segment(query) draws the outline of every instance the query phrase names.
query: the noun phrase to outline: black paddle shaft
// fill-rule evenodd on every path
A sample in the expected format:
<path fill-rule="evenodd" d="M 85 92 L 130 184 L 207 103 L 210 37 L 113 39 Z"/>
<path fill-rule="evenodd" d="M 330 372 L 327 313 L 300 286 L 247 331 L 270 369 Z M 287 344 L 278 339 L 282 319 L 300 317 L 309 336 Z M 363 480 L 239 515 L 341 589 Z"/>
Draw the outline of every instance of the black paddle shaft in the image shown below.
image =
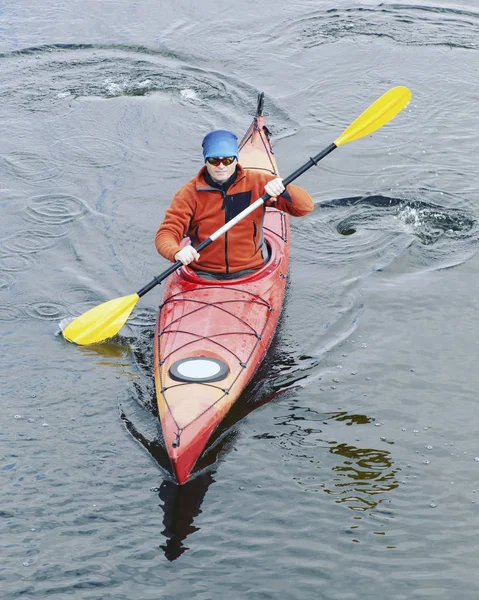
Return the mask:
<path fill-rule="evenodd" d="M 291 183 L 297 178 L 315 165 L 337 147 L 335 143 L 331 143 L 331 144 L 309 160 L 282 181 L 285 187 Z M 137 292 L 137 296 L 141 297 L 159 284 L 183 265 L 182 261 L 177 261 L 157 277 L 156 277 Z M 197 252 L 199 252 L 211 244 L 214 240 L 209 237 L 202 242 L 195 248 Z M 269 195 L 265 193 L 261 198 L 263 202 L 269 199 Z"/>
<path fill-rule="evenodd" d="M 285 187 L 292 182 L 298 177 L 314 166 L 321 160 L 335 149 L 337 148 L 336 143 L 331 143 L 331 144 L 309 160 L 290 175 L 283 180 L 283 183 Z"/>

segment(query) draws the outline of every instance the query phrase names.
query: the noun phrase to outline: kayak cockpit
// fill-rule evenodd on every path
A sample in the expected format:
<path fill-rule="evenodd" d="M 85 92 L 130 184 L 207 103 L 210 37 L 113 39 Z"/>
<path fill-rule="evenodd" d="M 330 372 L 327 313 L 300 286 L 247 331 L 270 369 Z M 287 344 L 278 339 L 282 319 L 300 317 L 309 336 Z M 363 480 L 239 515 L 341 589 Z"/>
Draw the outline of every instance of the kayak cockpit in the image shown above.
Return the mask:
<path fill-rule="evenodd" d="M 202 276 L 193 269 L 187 266 L 181 267 L 177 272 L 177 276 L 196 284 L 209 285 L 218 285 L 219 281 L 223 285 L 236 285 L 239 283 L 250 282 L 258 278 L 262 278 L 270 272 L 283 268 L 283 276 L 286 276 L 287 270 L 288 260 L 285 261 L 284 252 L 284 246 L 288 243 L 289 227 L 286 214 L 275 209 L 268 209 L 265 216 L 265 222 L 264 226 L 265 236 L 265 242 L 267 245 L 269 254 L 268 259 L 262 267 L 251 273 L 238 278 L 228 279 L 210 279 Z"/>

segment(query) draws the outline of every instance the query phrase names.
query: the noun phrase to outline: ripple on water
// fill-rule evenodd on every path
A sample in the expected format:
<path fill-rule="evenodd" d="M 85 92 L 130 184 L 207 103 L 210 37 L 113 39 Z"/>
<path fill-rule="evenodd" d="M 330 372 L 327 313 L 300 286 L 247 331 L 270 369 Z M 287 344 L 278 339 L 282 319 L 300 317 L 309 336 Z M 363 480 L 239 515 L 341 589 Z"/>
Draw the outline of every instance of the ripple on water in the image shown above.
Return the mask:
<path fill-rule="evenodd" d="M 29 255 L 20 255 L 6 255 L 0 256 L 0 274 L 2 271 L 11 272 L 18 272 L 26 270 L 30 267 L 33 262 L 33 256 Z"/>
<path fill-rule="evenodd" d="M 12 277 L 7 274 L 3 273 L 5 274 L 0 274 L 0 290 L 3 289 L 7 288 L 11 286 L 13 280 Z"/>
<path fill-rule="evenodd" d="M 62 318 L 66 313 L 65 307 L 61 304 L 52 302 L 40 301 L 39 302 L 33 303 L 25 307 L 25 310 L 28 315 L 36 319 L 51 321 L 56 321 Z"/>
<path fill-rule="evenodd" d="M 59 292 L 59 301 L 58 305 L 62 320 L 61 328 L 65 328 L 72 320 L 105 301 L 105 298 L 87 286 L 83 287 L 79 285 L 69 285 L 68 280 L 65 280 L 65 288 Z"/>
<path fill-rule="evenodd" d="M 127 96 L 164 95 L 176 102 L 209 106 L 214 102 L 216 114 L 225 108 L 229 114 L 242 114 L 251 107 L 251 98 L 257 93 L 257 89 L 247 84 L 240 78 L 192 66 L 190 56 L 181 56 L 164 46 L 154 49 L 134 45 L 68 44 L 51 44 L 1 54 L 3 68 L 0 77 L 0 96 L 28 111 L 44 111 L 48 113 L 69 110 L 72 102 L 78 98 L 92 97 L 109 99 L 115 97 Z M 116 165 L 129 150 L 128 146 L 102 135 L 96 137 L 70 135 L 55 142 L 56 150 L 61 157 L 68 152 L 70 165 L 98 168 Z M 269 108 L 275 112 L 275 132 L 284 130 L 286 126 L 279 121 L 289 121 L 288 115 L 271 102 Z M 23 83 L 12 89 L 12 81 Z M 38 87 L 39 78 L 45 83 Z"/>
<path fill-rule="evenodd" d="M 127 151 L 127 146 L 118 141 L 105 138 L 105 136 L 98 137 L 88 136 L 69 136 L 68 139 L 59 140 L 56 144 L 61 154 L 68 156 L 69 163 L 77 167 L 102 168 L 111 167 L 119 164 L 122 162 Z"/>
<path fill-rule="evenodd" d="M 334 225 L 338 232 L 344 235 L 355 234 L 357 229 L 362 228 L 375 230 L 384 228 L 384 221 L 391 217 L 387 229 L 391 229 L 395 223 L 399 232 L 404 231 L 400 224 L 408 226 L 407 231 L 415 234 L 426 244 L 436 242 L 442 235 L 465 238 L 477 235 L 478 228 L 476 219 L 465 211 L 434 204 L 424 201 L 411 200 L 380 196 L 367 196 L 363 197 L 338 199 L 324 204 L 325 209 L 335 206 L 350 207 L 349 213 Z"/>
<path fill-rule="evenodd" d="M 0 304 L 0 321 L 7 322 L 23 320 L 25 316 L 23 309 L 19 306 L 5 305 Z"/>
<path fill-rule="evenodd" d="M 477 220 L 465 210 L 450 208 L 423 201 L 409 200 L 379 196 L 338 199 L 324 204 L 324 214 L 320 217 L 327 220 L 336 231 L 350 239 L 347 244 L 342 243 L 336 255 L 338 260 L 344 260 L 345 255 L 352 256 L 359 248 L 362 259 L 372 253 L 379 253 L 383 259 L 389 257 L 386 261 L 382 261 L 383 265 L 396 260 L 407 250 L 414 261 L 413 269 L 437 269 L 451 266 L 451 260 L 456 264 L 464 263 L 475 252 L 479 237 L 479 228 Z M 339 214 L 344 208 L 347 215 Z M 414 240 L 420 243 L 413 244 Z"/>
<path fill-rule="evenodd" d="M 310 48 L 340 40 L 360 36 L 389 38 L 400 44 L 419 46 L 443 46 L 470 49 L 477 47 L 479 37 L 479 13 L 457 9 L 397 4 L 389 5 L 381 4 L 374 7 L 336 8 L 326 10 L 321 9 L 295 20 L 288 20 L 288 31 L 274 37 L 276 43 L 281 43 L 287 37 L 289 44 L 295 43 L 303 48 Z"/>
<path fill-rule="evenodd" d="M 82 200 L 76 197 L 64 194 L 40 195 L 33 198 L 26 210 L 30 220 L 37 222 L 59 225 L 70 223 L 83 216 L 89 212 L 88 208 Z"/>
<path fill-rule="evenodd" d="M 129 325 L 139 327 L 143 327 L 154 328 L 156 321 L 156 313 L 153 309 L 145 308 L 135 308 L 135 309 L 128 321 Z"/>
<path fill-rule="evenodd" d="M 59 168 L 52 159 L 51 157 L 42 157 L 34 153 L 20 152 L 12 152 L 11 154 L 1 157 L 0 160 L 6 172 L 18 179 L 36 183 L 51 180 L 59 175 Z"/>
<path fill-rule="evenodd" d="M 74 285 L 76 284 L 70 285 L 67 280 L 66 286 L 60 293 L 60 297 L 63 302 L 69 305 L 83 305 L 91 308 L 95 303 L 99 303 L 103 301 L 99 294 L 94 292 L 89 286 Z"/>
<path fill-rule="evenodd" d="M 64 232 L 56 233 L 46 230 L 24 230 L 15 233 L 6 238 L 3 243 L 4 248 L 9 251 L 15 253 L 24 254 L 35 253 L 50 248 L 55 244 L 56 238 L 62 237 L 67 234 Z"/>

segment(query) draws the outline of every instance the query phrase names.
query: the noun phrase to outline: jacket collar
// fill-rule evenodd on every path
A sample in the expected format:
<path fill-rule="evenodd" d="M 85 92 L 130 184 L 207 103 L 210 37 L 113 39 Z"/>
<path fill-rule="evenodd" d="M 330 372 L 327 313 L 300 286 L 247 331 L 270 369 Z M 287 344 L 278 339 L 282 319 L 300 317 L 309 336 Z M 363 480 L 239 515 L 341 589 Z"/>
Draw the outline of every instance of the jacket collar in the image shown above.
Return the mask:
<path fill-rule="evenodd" d="M 206 166 L 203 166 L 196 175 L 195 180 L 196 191 L 217 190 L 221 191 L 219 187 L 214 187 L 207 183 L 205 179 L 205 173 L 207 173 Z M 245 177 L 245 169 L 238 163 L 236 170 L 236 177 L 229 187 L 237 183 Z"/>

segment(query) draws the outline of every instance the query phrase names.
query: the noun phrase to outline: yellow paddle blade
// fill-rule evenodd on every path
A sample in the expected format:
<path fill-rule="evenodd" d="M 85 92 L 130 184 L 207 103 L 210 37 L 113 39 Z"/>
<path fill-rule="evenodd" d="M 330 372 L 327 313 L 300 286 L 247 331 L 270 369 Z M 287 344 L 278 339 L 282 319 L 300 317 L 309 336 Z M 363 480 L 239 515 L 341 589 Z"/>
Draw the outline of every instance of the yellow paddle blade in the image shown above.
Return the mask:
<path fill-rule="evenodd" d="M 128 318 L 131 312 L 139 299 L 138 293 L 127 296 L 111 300 L 104 303 L 91 309 L 71 322 L 62 332 L 65 339 L 80 345 L 86 345 L 100 342 L 112 337 L 117 334 Z"/>
<path fill-rule="evenodd" d="M 411 93 L 409 89 L 403 86 L 399 86 L 391 89 L 378 99 L 355 120 L 333 143 L 338 146 L 360 138 L 370 134 L 379 129 L 397 115 L 409 102 L 411 97 Z"/>

